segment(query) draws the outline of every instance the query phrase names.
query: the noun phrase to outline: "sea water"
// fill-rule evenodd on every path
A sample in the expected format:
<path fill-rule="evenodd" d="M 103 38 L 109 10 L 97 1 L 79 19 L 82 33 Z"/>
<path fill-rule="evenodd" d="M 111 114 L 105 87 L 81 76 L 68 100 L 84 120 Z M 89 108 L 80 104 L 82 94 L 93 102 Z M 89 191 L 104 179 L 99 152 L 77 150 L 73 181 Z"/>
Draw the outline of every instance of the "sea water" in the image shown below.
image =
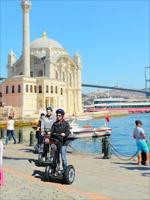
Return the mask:
<path fill-rule="evenodd" d="M 111 128 L 112 130 L 111 138 L 111 142 L 112 144 L 119 153 L 124 154 L 128 156 L 132 156 L 136 151 L 136 143 L 134 138 L 133 140 L 133 130 L 135 127 L 135 120 L 141 120 L 143 124 L 143 127 L 147 136 L 148 143 L 150 144 L 150 114 L 148 113 L 144 113 L 142 114 L 132 114 L 127 116 L 121 117 L 116 117 L 111 119 L 107 126 Z M 95 138 L 93 139 L 88 139 L 76 140 L 72 142 L 72 145 L 73 149 L 80 152 L 95 153 L 97 154 L 101 152 L 101 138 Z M 92 125 L 95 127 L 99 127 L 104 125 L 105 123 L 105 119 L 96 119 L 98 120 L 93 120 L 78 122 L 82 125 L 87 124 L 87 123 Z"/>

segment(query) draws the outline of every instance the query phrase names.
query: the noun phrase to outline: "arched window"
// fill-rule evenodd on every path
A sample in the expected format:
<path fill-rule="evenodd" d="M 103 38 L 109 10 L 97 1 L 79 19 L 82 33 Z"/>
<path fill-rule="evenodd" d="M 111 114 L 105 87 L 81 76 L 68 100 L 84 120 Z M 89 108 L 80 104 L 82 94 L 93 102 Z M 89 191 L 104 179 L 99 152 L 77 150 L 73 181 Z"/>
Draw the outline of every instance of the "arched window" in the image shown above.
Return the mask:
<path fill-rule="evenodd" d="M 56 74 L 55 77 L 58 81 L 58 72 L 56 70 Z"/>
<path fill-rule="evenodd" d="M 63 72 L 63 80 L 65 83 L 65 72 Z"/>
<path fill-rule="evenodd" d="M 58 90 L 57 86 L 55 86 L 55 92 L 57 95 Z"/>
<path fill-rule="evenodd" d="M 37 92 L 37 88 L 35 84 L 34 86 L 34 92 L 36 93 Z"/>
<path fill-rule="evenodd" d="M 14 84 L 12 87 L 12 93 L 16 92 L 15 91 Z"/>
<path fill-rule="evenodd" d="M 43 86 L 39 85 L 39 93 L 42 93 L 42 87 Z"/>
<path fill-rule="evenodd" d="M 51 93 L 53 93 L 53 86 L 51 86 Z"/>
<path fill-rule="evenodd" d="M 39 61 L 38 58 L 34 58 L 34 64 L 38 64 Z"/>
<path fill-rule="evenodd" d="M 39 70 L 38 73 L 38 77 L 44 76 L 43 75 L 43 70 Z"/>
<path fill-rule="evenodd" d="M 72 85 L 72 76 L 70 72 L 69 79 L 69 84 L 71 88 Z"/>
<path fill-rule="evenodd" d="M 30 74 L 31 77 L 33 77 L 33 71 L 31 71 Z"/>
<path fill-rule="evenodd" d="M 61 88 L 60 94 L 63 95 L 63 89 Z"/>
<path fill-rule="evenodd" d="M 9 92 L 9 88 L 10 87 L 6 86 L 6 94 L 10 93 Z"/>
<path fill-rule="evenodd" d="M 26 92 L 28 92 L 28 85 L 26 85 Z"/>
<path fill-rule="evenodd" d="M 50 86 L 46 85 L 46 93 L 49 93 L 49 87 Z"/>
<path fill-rule="evenodd" d="M 18 93 L 21 93 L 21 87 L 22 86 L 18 85 Z"/>
<path fill-rule="evenodd" d="M 30 86 L 30 92 L 32 93 L 33 92 L 33 88 L 31 84 Z"/>

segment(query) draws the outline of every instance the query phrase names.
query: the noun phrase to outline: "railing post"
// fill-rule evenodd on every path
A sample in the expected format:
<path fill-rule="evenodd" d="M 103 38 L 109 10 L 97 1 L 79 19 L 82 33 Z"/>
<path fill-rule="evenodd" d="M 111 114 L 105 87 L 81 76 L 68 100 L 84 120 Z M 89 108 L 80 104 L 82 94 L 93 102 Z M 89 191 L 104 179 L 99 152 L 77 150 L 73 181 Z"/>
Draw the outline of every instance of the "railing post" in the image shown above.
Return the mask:
<path fill-rule="evenodd" d="M 30 133 L 30 142 L 29 146 L 33 146 L 34 144 L 34 134 L 32 130 Z"/>
<path fill-rule="evenodd" d="M 18 143 L 23 143 L 23 133 L 22 129 L 19 129 L 18 138 Z"/>
<path fill-rule="evenodd" d="M 111 158 L 111 154 L 110 141 L 110 136 L 105 136 L 102 140 L 102 153 L 104 153 L 103 159 L 110 159 Z"/>
<path fill-rule="evenodd" d="M 101 142 L 102 151 L 101 149 L 102 155 L 104 152 L 104 141 L 105 141 L 104 137 L 102 137 Z"/>

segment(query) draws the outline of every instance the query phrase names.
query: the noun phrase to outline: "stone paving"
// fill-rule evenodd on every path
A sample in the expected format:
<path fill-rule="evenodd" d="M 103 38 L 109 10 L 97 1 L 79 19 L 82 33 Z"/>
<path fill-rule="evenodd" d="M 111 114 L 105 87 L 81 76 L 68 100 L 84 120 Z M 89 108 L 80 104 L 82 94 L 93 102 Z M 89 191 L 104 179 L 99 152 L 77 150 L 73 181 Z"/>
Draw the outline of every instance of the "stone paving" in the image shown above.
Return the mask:
<path fill-rule="evenodd" d="M 4 154 L 5 185 L 0 188 L 0 200 L 27 200 L 34 199 L 55 200 L 59 199 L 70 200 L 93 200 L 105 200 L 109 199 L 128 200 L 150 200 L 150 166 L 138 166 L 135 161 L 123 161 L 118 159 L 114 157 L 110 159 L 106 160 L 102 159 L 102 155 L 81 154 L 73 153 L 68 153 L 68 163 L 74 165 L 76 172 L 76 179 L 72 185 L 64 185 L 59 182 L 55 183 L 49 182 L 44 182 L 42 178 L 45 168 L 35 166 L 35 162 L 34 162 L 37 158 L 37 154 L 32 154 L 33 147 L 29 147 L 28 145 L 18 144 L 14 145 L 10 144 L 5 147 Z M 30 159 L 34 159 L 32 163 Z M 34 172 L 35 176 L 32 175 Z"/>

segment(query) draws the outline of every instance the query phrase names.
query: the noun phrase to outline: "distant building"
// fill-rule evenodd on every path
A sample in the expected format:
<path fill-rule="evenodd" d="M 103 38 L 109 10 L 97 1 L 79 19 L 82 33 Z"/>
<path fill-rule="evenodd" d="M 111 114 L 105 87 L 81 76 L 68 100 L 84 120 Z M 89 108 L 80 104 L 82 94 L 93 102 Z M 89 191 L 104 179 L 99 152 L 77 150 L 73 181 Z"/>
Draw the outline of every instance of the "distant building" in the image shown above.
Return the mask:
<path fill-rule="evenodd" d="M 0 84 L 0 105 L 4 107 L 12 107 L 14 111 L 18 117 L 23 117 L 28 115 L 37 114 L 48 106 L 52 106 L 54 109 L 59 108 L 64 108 L 67 114 L 78 114 L 82 112 L 81 84 L 81 71 L 82 69 L 80 56 L 77 52 L 72 59 L 65 49 L 56 41 L 48 38 L 45 32 L 43 34 L 41 38 L 37 39 L 30 44 L 29 13 L 31 6 L 31 2 L 28 0 L 23 0 L 21 4 L 23 11 L 23 53 L 17 61 L 15 53 L 11 50 L 8 56 L 8 65 L 7 63 L 8 78 L 1 83 Z"/>

